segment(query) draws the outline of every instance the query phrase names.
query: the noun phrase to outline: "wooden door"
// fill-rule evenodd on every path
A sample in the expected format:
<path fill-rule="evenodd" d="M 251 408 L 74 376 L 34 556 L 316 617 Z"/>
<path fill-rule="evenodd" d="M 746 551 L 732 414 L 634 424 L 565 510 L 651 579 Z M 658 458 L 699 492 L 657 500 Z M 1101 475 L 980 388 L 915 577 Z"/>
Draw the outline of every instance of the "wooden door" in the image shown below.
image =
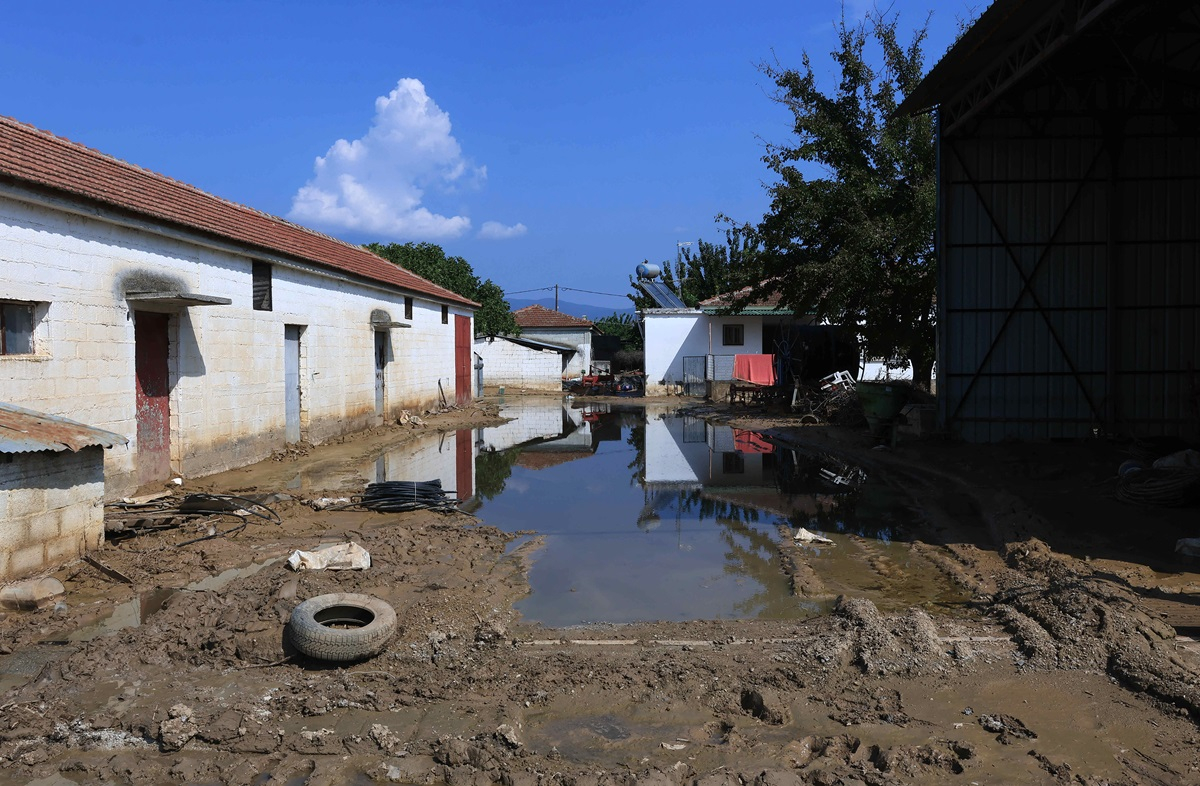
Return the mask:
<path fill-rule="evenodd" d="M 471 318 L 455 315 L 455 386 L 456 402 L 460 405 L 467 404 L 472 400 L 471 383 L 471 373 L 472 338 L 470 328 Z"/>
<path fill-rule="evenodd" d="M 139 484 L 145 484 L 165 480 L 171 476 L 170 453 L 169 360 L 168 315 L 148 312 L 134 312 L 136 397 L 135 409 L 137 450 L 136 457 Z"/>

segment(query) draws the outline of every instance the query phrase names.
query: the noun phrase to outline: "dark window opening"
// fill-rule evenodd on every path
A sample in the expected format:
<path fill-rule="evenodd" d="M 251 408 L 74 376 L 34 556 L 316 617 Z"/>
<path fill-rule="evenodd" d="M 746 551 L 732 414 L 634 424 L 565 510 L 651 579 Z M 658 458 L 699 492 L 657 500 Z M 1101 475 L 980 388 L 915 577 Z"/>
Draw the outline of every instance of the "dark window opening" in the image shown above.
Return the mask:
<path fill-rule="evenodd" d="M 735 452 L 724 452 L 722 455 L 722 468 L 724 474 L 745 474 L 745 462 L 744 457 L 741 453 Z"/>
<path fill-rule="evenodd" d="M 272 271 L 270 263 L 254 262 L 252 270 L 252 305 L 254 310 L 272 311 Z"/>
<path fill-rule="evenodd" d="M 404 318 L 410 320 L 413 318 L 413 297 L 405 297 L 404 302 Z"/>
<path fill-rule="evenodd" d="M 722 341 L 724 346 L 740 346 L 744 345 L 744 326 L 741 324 L 728 324 L 723 326 L 723 337 Z"/>
<path fill-rule="evenodd" d="M 33 303 L 24 303 L 5 302 L 0 304 L 0 354 L 7 355 L 33 354 L 33 337 L 34 315 Z"/>
<path fill-rule="evenodd" d="M 441 320 L 443 324 L 449 324 L 449 311 L 447 305 L 443 305 L 441 312 Z"/>

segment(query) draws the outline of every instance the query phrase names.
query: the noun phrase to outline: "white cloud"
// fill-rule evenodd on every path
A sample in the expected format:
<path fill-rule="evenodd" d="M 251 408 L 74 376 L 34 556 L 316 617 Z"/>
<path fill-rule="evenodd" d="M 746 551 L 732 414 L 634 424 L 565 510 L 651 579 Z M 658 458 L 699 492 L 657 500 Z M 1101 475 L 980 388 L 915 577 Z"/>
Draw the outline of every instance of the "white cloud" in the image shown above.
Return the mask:
<path fill-rule="evenodd" d="M 390 238 L 409 240 L 432 240 L 457 237 L 470 230 L 471 222 L 465 215 L 443 216 L 423 205 L 427 189 L 447 193 L 479 184 L 486 178 L 486 167 L 475 167 L 465 157 L 451 130 L 450 117 L 426 94 L 424 85 L 418 79 L 405 78 L 387 95 L 376 98 L 374 119 L 365 135 L 353 141 L 338 139 L 324 156 L 316 157 L 313 176 L 295 195 L 288 217 L 300 223 L 373 233 Z"/>
<path fill-rule="evenodd" d="M 495 240 L 515 238 L 523 235 L 527 232 L 527 228 L 522 222 L 511 226 L 507 226 L 495 221 L 486 221 L 482 225 L 478 234 L 478 238 Z"/>

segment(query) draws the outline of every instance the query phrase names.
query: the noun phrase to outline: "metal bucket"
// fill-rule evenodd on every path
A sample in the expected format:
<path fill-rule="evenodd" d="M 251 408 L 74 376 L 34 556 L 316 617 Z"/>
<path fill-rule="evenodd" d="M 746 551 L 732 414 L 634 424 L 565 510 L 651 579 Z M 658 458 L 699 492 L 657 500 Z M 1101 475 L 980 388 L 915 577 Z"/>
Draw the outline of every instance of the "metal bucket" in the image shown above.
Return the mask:
<path fill-rule="evenodd" d="M 879 382 L 857 382 L 856 391 L 872 435 L 877 438 L 891 438 L 893 423 L 907 402 L 910 391 L 908 387 Z"/>

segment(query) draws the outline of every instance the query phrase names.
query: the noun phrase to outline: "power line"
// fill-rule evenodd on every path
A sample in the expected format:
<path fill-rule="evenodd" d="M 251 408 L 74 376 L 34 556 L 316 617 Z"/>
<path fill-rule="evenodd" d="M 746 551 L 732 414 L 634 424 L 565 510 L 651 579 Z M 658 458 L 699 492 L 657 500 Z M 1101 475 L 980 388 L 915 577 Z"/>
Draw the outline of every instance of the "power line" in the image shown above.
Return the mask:
<path fill-rule="evenodd" d="M 618 294 L 598 292 L 589 290 L 577 289 L 563 286 L 562 289 L 568 291 L 573 291 L 606 296 L 627 298 L 627 294 Z"/>
<path fill-rule="evenodd" d="M 567 291 L 571 291 L 604 296 L 626 298 L 627 294 L 621 294 L 607 293 L 589 290 L 580 289 L 557 285 L 549 286 L 530 289 L 517 291 L 505 291 L 505 295 L 511 295 L 542 291 L 548 291 L 560 289 Z"/>

